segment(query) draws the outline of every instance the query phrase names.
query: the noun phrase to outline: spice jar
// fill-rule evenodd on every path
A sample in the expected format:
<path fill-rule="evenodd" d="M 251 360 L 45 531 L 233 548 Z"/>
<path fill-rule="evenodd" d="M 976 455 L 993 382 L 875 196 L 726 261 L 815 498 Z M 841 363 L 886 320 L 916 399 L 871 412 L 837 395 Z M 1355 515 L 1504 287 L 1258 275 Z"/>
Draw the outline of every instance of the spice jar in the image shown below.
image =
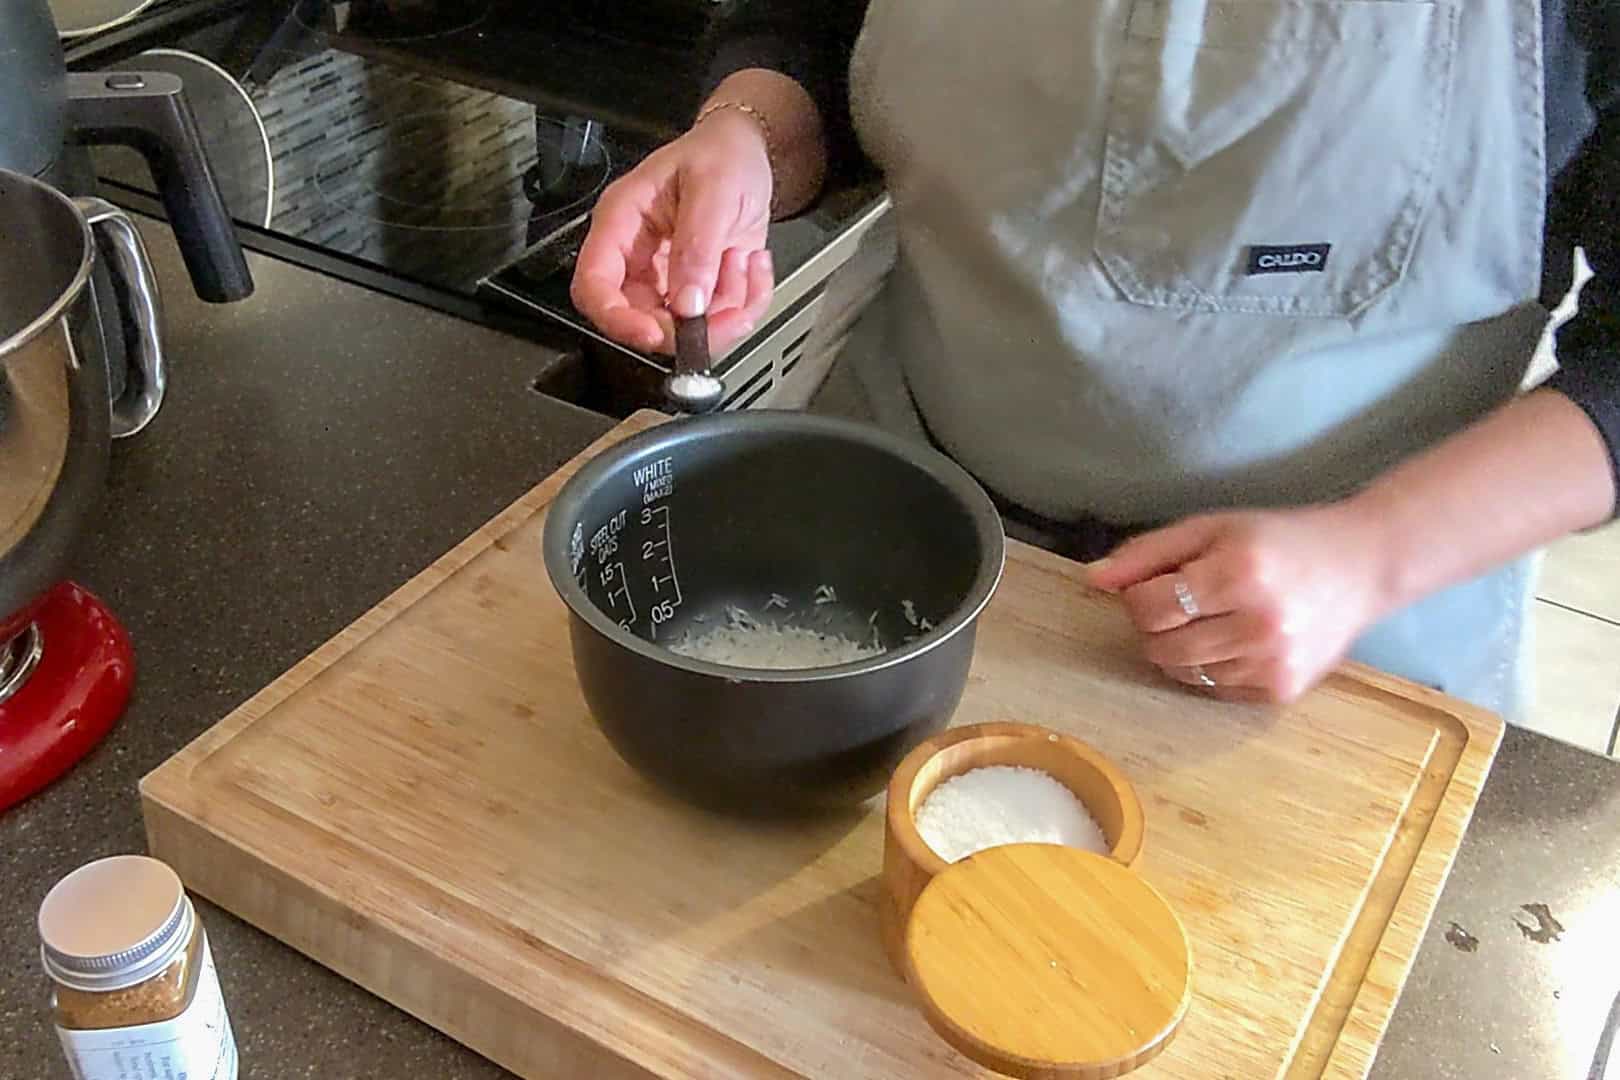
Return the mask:
<path fill-rule="evenodd" d="M 163 1080 L 172 1076 L 193 1080 L 234 1080 L 238 1071 L 237 1053 L 206 935 L 178 876 L 166 864 L 144 856 L 124 855 L 94 861 L 68 874 L 44 897 L 38 919 L 43 966 L 54 985 L 54 1021 L 76 1080 Z"/>

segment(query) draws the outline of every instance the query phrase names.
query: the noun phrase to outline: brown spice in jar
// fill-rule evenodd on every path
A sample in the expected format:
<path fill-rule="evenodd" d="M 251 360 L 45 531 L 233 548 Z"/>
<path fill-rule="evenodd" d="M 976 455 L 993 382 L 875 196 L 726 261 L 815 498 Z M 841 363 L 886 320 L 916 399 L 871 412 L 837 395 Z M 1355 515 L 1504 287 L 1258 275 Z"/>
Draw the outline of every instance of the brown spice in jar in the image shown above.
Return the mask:
<path fill-rule="evenodd" d="M 85 991 L 57 985 L 54 994 L 55 1019 L 59 1027 L 72 1030 L 93 1030 L 136 1026 L 170 1020 L 180 1015 L 194 998 L 202 960 L 205 935 L 200 923 L 195 928 L 185 951 L 160 972 L 135 985 L 112 991 Z"/>

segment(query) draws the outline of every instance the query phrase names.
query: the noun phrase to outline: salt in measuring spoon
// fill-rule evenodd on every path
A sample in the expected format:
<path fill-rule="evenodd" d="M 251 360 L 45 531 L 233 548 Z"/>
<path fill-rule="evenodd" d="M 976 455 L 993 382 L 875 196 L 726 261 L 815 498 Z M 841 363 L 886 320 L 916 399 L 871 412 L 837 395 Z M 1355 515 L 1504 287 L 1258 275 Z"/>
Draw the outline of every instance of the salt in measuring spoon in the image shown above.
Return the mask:
<path fill-rule="evenodd" d="M 690 414 L 707 413 L 719 405 L 724 393 L 724 383 L 712 373 L 706 316 L 697 316 L 692 318 L 675 320 L 675 335 L 676 343 L 674 368 L 664 385 L 665 393 L 670 402 L 683 412 Z"/>

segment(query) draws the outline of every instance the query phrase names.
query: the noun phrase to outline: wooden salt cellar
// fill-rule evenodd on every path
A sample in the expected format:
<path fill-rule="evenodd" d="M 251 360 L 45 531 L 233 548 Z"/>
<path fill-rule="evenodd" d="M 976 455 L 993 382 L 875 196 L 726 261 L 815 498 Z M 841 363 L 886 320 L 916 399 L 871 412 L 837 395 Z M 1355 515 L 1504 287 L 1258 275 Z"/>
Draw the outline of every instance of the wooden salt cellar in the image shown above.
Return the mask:
<path fill-rule="evenodd" d="M 931 1026 L 952 1046 L 982 1065 L 1008 1075 L 1041 1080 L 1103 1080 L 1131 1071 L 1166 1048 L 1191 1000 L 1191 952 L 1183 926 L 1163 898 L 1132 869 L 1142 849 L 1144 826 L 1142 807 L 1128 779 L 1113 763 L 1079 740 L 1028 724 L 992 723 L 951 729 L 917 747 L 900 765 L 888 788 L 881 918 L 884 944 L 892 963 L 912 987 Z M 1068 786 L 1097 821 L 1110 847 L 1108 857 L 1057 845 L 1027 844 L 990 848 L 952 866 L 928 848 L 914 824 L 916 812 L 938 784 L 973 769 L 993 765 L 1039 768 Z"/>

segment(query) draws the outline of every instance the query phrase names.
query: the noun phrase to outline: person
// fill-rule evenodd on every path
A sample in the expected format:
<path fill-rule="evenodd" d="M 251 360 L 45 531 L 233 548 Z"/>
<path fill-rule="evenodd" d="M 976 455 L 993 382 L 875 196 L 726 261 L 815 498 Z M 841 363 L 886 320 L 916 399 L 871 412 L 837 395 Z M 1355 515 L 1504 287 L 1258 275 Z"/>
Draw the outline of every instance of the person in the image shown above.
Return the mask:
<path fill-rule="evenodd" d="M 1349 656 L 1519 719 L 1527 700 L 1527 624 L 1538 548 L 1614 516 L 1620 443 L 1620 258 L 1614 177 L 1620 177 L 1620 13 L 1598 0 L 1389 0 L 1113 0 L 1019 5 L 761 0 L 736 6 L 715 40 L 712 89 L 690 130 L 652 154 L 602 196 L 575 269 L 573 300 L 608 335 L 642 349 L 669 349 L 672 312 L 707 315 L 714 349 L 724 350 L 759 324 L 772 295 L 768 224 L 812 205 L 826 178 L 875 164 L 891 196 L 899 256 L 844 359 L 860 368 L 880 419 L 921 433 L 968 469 L 1016 520 L 1066 536 L 1094 586 L 1119 594 L 1151 660 L 1176 680 L 1224 698 L 1293 701 Z M 1594 270 L 1575 317 L 1557 332 L 1558 372 L 1531 390 L 1525 376 L 1550 306 L 1570 288 L 1578 244 Z"/>

